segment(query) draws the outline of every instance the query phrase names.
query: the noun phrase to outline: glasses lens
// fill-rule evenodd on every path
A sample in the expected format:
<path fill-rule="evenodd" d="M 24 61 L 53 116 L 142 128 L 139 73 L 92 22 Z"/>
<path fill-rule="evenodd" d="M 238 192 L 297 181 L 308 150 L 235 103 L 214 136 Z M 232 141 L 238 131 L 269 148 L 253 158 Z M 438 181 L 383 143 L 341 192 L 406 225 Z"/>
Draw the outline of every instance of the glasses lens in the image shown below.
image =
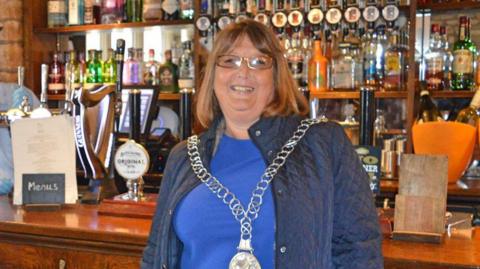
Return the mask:
<path fill-rule="evenodd" d="M 271 67 L 272 65 L 272 58 L 265 56 L 258 56 L 260 57 L 256 57 L 249 59 L 249 64 L 251 68 L 258 69 L 267 69 Z"/>
<path fill-rule="evenodd" d="M 222 67 L 229 68 L 237 68 L 239 67 L 241 62 L 241 58 L 237 56 L 229 55 L 222 55 L 224 56 L 219 56 L 217 60 L 217 65 Z"/>

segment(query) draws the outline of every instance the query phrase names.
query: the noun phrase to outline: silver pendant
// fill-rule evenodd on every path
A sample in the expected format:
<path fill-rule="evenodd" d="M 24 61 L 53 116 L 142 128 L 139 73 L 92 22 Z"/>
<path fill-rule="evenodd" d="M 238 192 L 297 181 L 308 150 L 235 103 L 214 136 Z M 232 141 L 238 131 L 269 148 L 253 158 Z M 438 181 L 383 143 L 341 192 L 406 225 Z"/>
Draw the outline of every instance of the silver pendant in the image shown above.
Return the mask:
<path fill-rule="evenodd" d="M 253 249 L 251 246 L 251 240 L 249 239 L 245 239 L 241 238 L 238 248 L 239 252 L 235 255 L 233 257 L 230 262 L 229 267 L 229 269 L 261 269 L 260 263 L 259 263 L 257 259 L 253 254 Z"/>
<path fill-rule="evenodd" d="M 257 259 L 252 253 L 248 252 L 240 251 L 232 258 L 229 265 L 229 269 L 261 269 L 260 263 L 259 263 Z"/>

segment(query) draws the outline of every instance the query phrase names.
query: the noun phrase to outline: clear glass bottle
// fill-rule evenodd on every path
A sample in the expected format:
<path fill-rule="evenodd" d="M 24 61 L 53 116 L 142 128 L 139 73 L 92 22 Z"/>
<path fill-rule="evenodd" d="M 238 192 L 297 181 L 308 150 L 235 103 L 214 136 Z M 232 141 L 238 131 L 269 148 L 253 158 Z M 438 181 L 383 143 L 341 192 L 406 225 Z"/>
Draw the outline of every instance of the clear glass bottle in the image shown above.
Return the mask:
<path fill-rule="evenodd" d="M 355 82 L 354 78 L 355 68 L 355 62 L 350 52 L 350 47 L 348 43 L 339 43 L 339 49 L 340 53 L 332 59 L 331 64 L 331 88 L 335 90 L 355 90 Z"/>
<path fill-rule="evenodd" d="M 64 66 L 60 59 L 60 53 L 57 51 L 53 53 L 52 57 L 52 61 L 50 65 L 49 64 L 48 77 L 48 90 L 49 94 L 64 94 L 65 92 L 64 68 Z"/>
<path fill-rule="evenodd" d="M 72 50 L 68 52 L 69 54 L 68 60 L 66 64 L 65 65 L 65 74 L 66 80 L 71 80 L 72 86 L 73 89 L 77 89 L 81 87 L 80 73 L 80 69 L 79 65 L 77 61 L 77 56 L 75 51 L 73 50 Z"/>
<path fill-rule="evenodd" d="M 452 68 L 453 56 L 449 45 L 447 31 L 445 26 L 441 26 L 440 29 L 441 43 L 441 47 L 443 51 L 443 58 L 444 56 L 443 65 L 443 70 L 444 76 L 443 74 L 442 88 L 445 89 L 451 89 Z"/>
<path fill-rule="evenodd" d="M 301 47 L 300 36 L 297 32 L 292 38 L 291 42 L 291 46 L 287 52 L 286 59 L 287 57 L 288 64 L 293 77 L 297 82 L 297 85 L 300 85 L 302 77 L 303 65 L 304 56 Z"/>
<path fill-rule="evenodd" d="M 178 78 L 178 67 L 172 61 L 172 55 L 171 50 L 166 50 L 164 53 L 165 58 L 165 62 L 160 66 L 159 71 L 159 77 L 160 91 L 163 92 L 174 92 L 174 93 L 179 91 Z"/>
<path fill-rule="evenodd" d="M 179 72 L 179 87 L 182 88 L 193 88 L 194 86 L 195 75 L 194 68 L 193 56 L 192 47 L 192 43 L 191 41 L 187 41 L 183 43 L 184 49 L 183 53 L 180 59 Z"/>
<path fill-rule="evenodd" d="M 358 89 L 363 83 L 363 60 L 361 54 L 359 45 L 351 44 L 350 47 L 350 52 L 352 57 L 355 64 L 354 71 L 354 84 L 356 89 Z"/>
<path fill-rule="evenodd" d="M 376 35 L 376 39 L 374 35 L 374 41 L 376 45 L 376 71 L 377 83 L 383 88 L 385 73 L 385 53 L 388 48 L 388 42 L 387 37 L 385 33 L 385 27 L 386 26 L 382 25 L 378 27 L 377 28 Z"/>
<path fill-rule="evenodd" d="M 132 75 L 131 77 L 132 70 L 132 66 L 134 54 L 134 48 L 128 48 L 127 59 L 124 63 L 123 73 L 123 77 L 122 80 L 124 85 L 131 85 L 132 83 Z"/>
<path fill-rule="evenodd" d="M 137 49 L 132 49 L 132 58 L 130 64 L 130 78 L 131 84 L 136 85 L 138 85 L 140 82 L 139 75 L 140 77 L 140 65 L 138 57 L 138 53 Z"/>
<path fill-rule="evenodd" d="M 458 122 L 465 123 L 471 125 L 476 128 L 478 127 L 478 123 L 480 114 L 479 112 L 480 104 L 480 90 L 478 89 L 473 97 L 469 106 L 459 111 L 455 121 Z"/>
<path fill-rule="evenodd" d="M 376 52 L 376 43 L 373 38 L 374 32 L 372 28 L 368 28 L 367 32 L 364 37 L 362 41 L 363 55 L 363 76 L 365 85 L 370 85 L 375 86 L 379 83 L 377 81 L 376 70 L 377 61 Z"/>
<path fill-rule="evenodd" d="M 144 75 L 144 58 L 143 49 L 141 48 L 137 48 L 136 50 L 135 57 L 138 63 L 138 80 L 137 84 L 144 84 L 143 73 Z"/>
<path fill-rule="evenodd" d="M 398 31 L 394 31 L 391 36 L 390 47 L 386 50 L 385 55 L 385 68 L 384 89 L 389 91 L 390 90 L 404 90 L 405 85 L 406 81 L 406 68 L 407 62 L 405 61 L 405 57 L 406 53 L 403 48 L 399 43 L 399 36 Z"/>
<path fill-rule="evenodd" d="M 66 25 L 67 23 L 67 4 L 65 0 L 48 0 L 47 5 L 47 7 L 48 27 L 61 27 Z"/>
<path fill-rule="evenodd" d="M 425 79 L 427 83 L 427 90 L 442 90 L 444 78 L 444 51 L 441 46 L 440 28 L 438 24 L 432 24 L 431 27 L 429 50 L 426 52 L 425 57 L 426 66 Z"/>
<path fill-rule="evenodd" d="M 106 83 L 115 83 L 116 81 L 116 71 L 117 65 L 115 59 L 115 55 L 114 50 L 110 48 L 110 49 L 107 50 L 107 55 L 106 60 L 103 65 L 103 73 L 102 71 L 103 78 L 103 82 Z"/>
<path fill-rule="evenodd" d="M 143 19 L 146 21 L 156 20 L 160 20 L 162 15 L 161 2 L 161 0 L 143 0 Z"/>
<path fill-rule="evenodd" d="M 146 85 L 159 85 L 159 70 L 160 64 L 155 59 L 155 53 L 154 49 L 150 49 L 149 52 L 149 58 L 147 62 L 145 63 L 144 74 L 144 81 Z M 170 54 L 170 59 L 171 57 L 171 52 Z"/>
<path fill-rule="evenodd" d="M 452 78 L 451 85 L 453 90 L 469 90 L 473 88 L 474 84 L 474 63 L 476 51 L 476 47 L 470 39 L 470 35 L 468 18 L 465 16 L 460 17 L 459 32 L 458 40 L 454 43 L 453 50 Z"/>

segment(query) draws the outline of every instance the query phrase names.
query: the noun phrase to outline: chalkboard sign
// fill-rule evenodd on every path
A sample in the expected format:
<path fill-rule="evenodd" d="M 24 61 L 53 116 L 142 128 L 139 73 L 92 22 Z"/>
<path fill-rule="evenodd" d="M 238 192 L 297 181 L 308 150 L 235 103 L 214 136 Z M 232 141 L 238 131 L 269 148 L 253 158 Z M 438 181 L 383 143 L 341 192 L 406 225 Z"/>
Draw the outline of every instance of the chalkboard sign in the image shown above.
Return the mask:
<path fill-rule="evenodd" d="M 364 168 L 369 176 L 370 180 L 370 187 L 373 193 L 379 194 L 380 188 L 381 166 L 381 149 L 377 147 L 369 146 L 356 146 L 356 151 Z"/>
<path fill-rule="evenodd" d="M 23 204 L 65 204 L 65 174 L 22 174 L 22 188 Z"/>

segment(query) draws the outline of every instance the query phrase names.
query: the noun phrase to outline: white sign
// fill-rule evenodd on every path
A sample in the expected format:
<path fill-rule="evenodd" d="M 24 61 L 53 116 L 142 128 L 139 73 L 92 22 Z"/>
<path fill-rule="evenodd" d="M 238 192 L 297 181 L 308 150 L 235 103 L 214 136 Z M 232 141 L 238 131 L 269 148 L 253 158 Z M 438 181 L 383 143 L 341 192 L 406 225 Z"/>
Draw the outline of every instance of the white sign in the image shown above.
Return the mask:
<path fill-rule="evenodd" d="M 114 161 L 115 167 L 117 171 L 123 178 L 133 180 L 137 179 L 144 175 L 148 170 L 149 164 L 150 162 L 148 153 L 143 146 L 137 143 L 133 140 L 129 140 L 119 147 L 116 151 Z"/>

